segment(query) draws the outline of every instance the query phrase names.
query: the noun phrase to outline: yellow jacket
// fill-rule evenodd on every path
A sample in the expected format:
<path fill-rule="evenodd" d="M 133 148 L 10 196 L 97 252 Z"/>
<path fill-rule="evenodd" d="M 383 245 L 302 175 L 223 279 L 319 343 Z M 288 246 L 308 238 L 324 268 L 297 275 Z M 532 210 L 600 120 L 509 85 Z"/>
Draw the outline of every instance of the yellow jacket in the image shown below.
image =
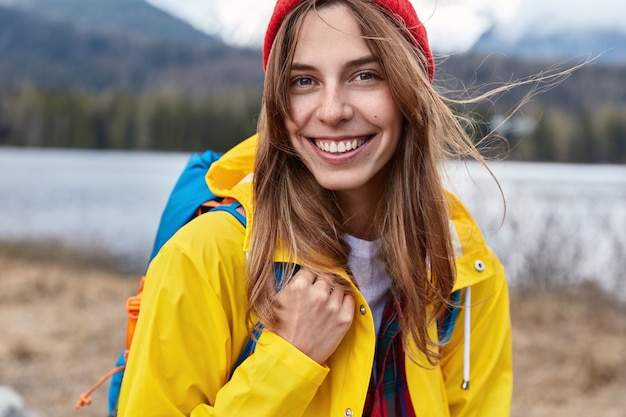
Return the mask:
<path fill-rule="evenodd" d="M 181 416 L 292 417 L 361 416 L 371 372 L 376 338 L 370 310 L 361 294 L 355 289 L 356 312 L 353 324 L 325 366 L 315 362 L 277 335 L 265 329 L 259 339 L 255 352 L 239 366 L 229 380 L 230 372 L 248 338 L 246 323 L 247 298 L 245 264 L 253 215 L 251 196 L 251 179 L 255 142 L 253 137 L 234 148 L 213 165 L 207 175 L 207 183 L 216 194 L 236 198 L 246 210 L 249 228 L 245 228 L 228 212 L 213 212 L 200 216 L 181 229 L 161 250 L 149 267 L 140 314 L 123 381 L 118 415 L 122 417 Z M 462 308 L 449 343 L 443 348 L 443 358 L 438 366 L 429 366 L 421 354 L 417 364 L 407 358 L 405 372 L 417 417 L 454 416 L 500 417 L 509 415 L 512 387 L 511 342 L 508 293 L 503 267 L 485 243 L 477 226 L 467 211 L 454 197 L 449 196 L 458 276 L 455 289 L 471 287 L 471 297 L 464 291 L 468 308 Z M 464 373 L 471 375 L 469 389 L 463 390 Z M 430 336 L 436 338 L 437 330 L 434 324 Z M 470 348 L 465 359 L 463 350 L 466 346 Z"/>

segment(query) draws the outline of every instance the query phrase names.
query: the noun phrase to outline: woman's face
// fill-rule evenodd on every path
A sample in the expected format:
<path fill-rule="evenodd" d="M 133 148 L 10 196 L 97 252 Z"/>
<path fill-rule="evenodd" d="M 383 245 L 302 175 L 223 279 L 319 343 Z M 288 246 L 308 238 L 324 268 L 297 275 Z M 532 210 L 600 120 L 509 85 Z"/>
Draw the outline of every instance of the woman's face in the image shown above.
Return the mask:
<path fill-rule="evenodd" d="M 397 148 L 402 130 L 403 119 L 400 111 L 394 102 L 381 67 L 362 36 L 356 21 L 347 7 L 342 5 L 333 5 L 309 13 L 305 18 L 298 38 L 290 76 L 289 95 L 291 110 L 290 116 L 285 122 L 294 149 L 322 187 L 336 191 L 339 196 L 352 194 L 356 197 L 377 198 L 386 186 L 387 166 Z"/>

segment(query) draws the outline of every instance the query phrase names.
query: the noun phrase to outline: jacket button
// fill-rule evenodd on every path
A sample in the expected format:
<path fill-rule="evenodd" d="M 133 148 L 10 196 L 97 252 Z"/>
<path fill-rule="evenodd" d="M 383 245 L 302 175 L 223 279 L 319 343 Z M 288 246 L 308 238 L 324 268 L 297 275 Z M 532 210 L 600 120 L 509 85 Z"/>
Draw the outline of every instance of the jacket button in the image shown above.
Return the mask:
<path fill-rule="evenodd" d="M 361 305 L 360 308 L 360 313 L 363 315 L 367 314 L 366 313 L 366 307 L 363 305 Z"/>
<path fill-rule="evenodd" d="M 479 272 L 483 272 L 485 269 L 485 263 L 481 260 L 476 260 L 474 264 L 475 270 Z"/>
<path fill-rule="evenodd" d="M 353 412 L 351 408 L 347 408 L 344 412 L 344 416 L 347 417 L 351 417 L 353 416 Z"/>

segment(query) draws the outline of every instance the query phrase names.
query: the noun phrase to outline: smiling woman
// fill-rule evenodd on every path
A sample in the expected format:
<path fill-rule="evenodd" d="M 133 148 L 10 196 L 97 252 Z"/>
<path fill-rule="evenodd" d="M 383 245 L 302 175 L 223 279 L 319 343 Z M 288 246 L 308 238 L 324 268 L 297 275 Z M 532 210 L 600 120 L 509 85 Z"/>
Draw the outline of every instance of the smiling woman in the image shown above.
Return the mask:
<path fill-rule="evenodd" d="M 257 135 L 225 154 L 207 173 L 207 183 L 215 194 L 237 202 L 248 220 L 244 228 L 226 212 L 209 212 L 186 225 L 166 244 L 150 265 L 120 398 L 119 416 L 316 416 L 501 416 L 509 414 L 512 384 L 511 345 L 507 287 L 501 263 L 484 242 L 475 222 L 461 203 L 443 188 L 439 170 L 451 150 L 481 159 L 458 120 L 432 85 L 435 64 L 424 27 L 408 0 L 278 0 L 268 26 L 263 53 L 266 78 Z M 255 347 L 252 355 L 242 354 L 251 345 Z"/>
<path fill-rule="evenodd" d="M 293 147 L 316 180 L 323 188 L 336 191 L 337 196 L 353 227 L 347 231 L 356 236 L 366 231 L 362 226 L 370 220 L 366 214 L 374 212 L 375 206 L 384 195 L 389 162 L 396 151 L 402 130 L 403 118 L 393 99 L 379 61 L 372 53 L 361 33 L 360 28 L 347 8 L 335 6 L 321 9 L 318 14 L 309 14 L 304 20 L 291 68 L 289 95 L 291 110 L 290 116 L 285 123 Z M 322 62 L 317 58 L 322 55 L 326 57 Z"/>

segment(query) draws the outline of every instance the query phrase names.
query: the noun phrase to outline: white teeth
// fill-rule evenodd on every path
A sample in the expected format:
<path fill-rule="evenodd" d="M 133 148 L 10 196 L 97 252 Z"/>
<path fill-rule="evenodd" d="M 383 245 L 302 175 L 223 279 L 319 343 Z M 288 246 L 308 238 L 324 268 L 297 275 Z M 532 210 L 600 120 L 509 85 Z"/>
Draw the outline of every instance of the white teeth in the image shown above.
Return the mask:
<path fill-rule="evenodd" d="M 359 140 L 355 139 L 351 141 L 350 140 L 342 141 L 325 141 L 323 140 L 315 141 L 316 146 L 321 150 L 331 153 L 344 153 L 356 149 L 365 143 L 365 140 Z"/>

